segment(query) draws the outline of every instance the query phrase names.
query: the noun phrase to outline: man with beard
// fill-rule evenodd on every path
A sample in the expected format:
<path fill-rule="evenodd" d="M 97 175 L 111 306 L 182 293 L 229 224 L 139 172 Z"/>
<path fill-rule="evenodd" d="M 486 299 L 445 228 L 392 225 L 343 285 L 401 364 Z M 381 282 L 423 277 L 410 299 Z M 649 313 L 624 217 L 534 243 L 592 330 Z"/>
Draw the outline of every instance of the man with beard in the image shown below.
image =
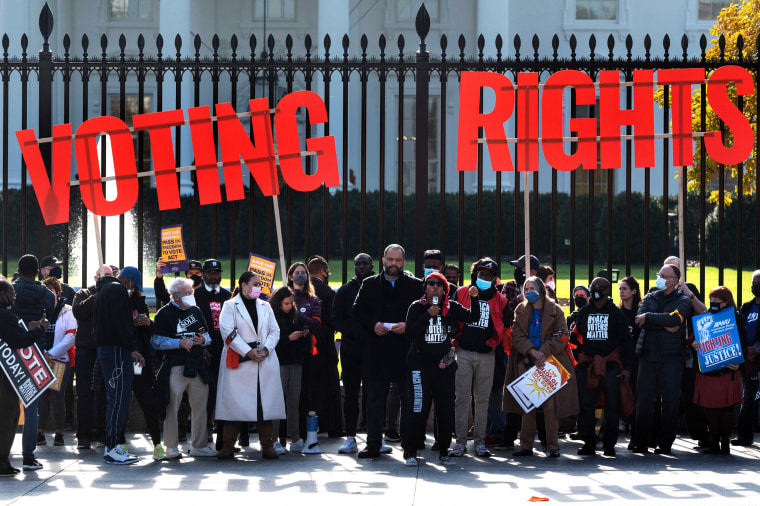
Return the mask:
<path fill-rule="evenodd" d="M 312 286 L 321 303 L 322 313 L 321 327 L 317 335 L 317 355 L 312 358 L 310 394 L 311 406 L 319 416 L 320 431 L 328 432 L 328 437 L 341 437 L 343 432 L 342 427 L 340 400 L 340 381 L 338 371 L 338 354 L 335 346 L 334 329 L 331 316 L 335 292 L 327 285 L 330 274 L 329 265 L 323 257 L 316 255 L 310 258 L 308 262 L 308 269 Z"/>
<path fill-rule="evenodd" d="M 406 386 L 405 373 L 405 362 L 410 343 L 405 333 L 407 311 L 412 302 L 421 298 L 423 294 L 422 281 L 403 271 L 405 260 L 403 247 L 397 244 L 390 244 L 384 251 L 382 273 L 366 278 L 362 284 L 353 307 L 353 315 L 359 323 L 367 343 L 367 362 L 368 394 L 367 410 L 368 428 L 366 448 L 358 454 L 359 458 L 379 457 L 382 446 L 382 418 L 385 391 L 390 382 L 398 383 L 401 400 L 401 442 L 407 459 L 408 437 L 406 412 L 409 394 Z"/>
<path fill-rule="evenodd" d="M 205 321 L 209 324 L 208 332 L 211 338 L 211 344 L 203 350 L 212 380 L 209 384 L 207 406 L 207 423 L 209 423 L 209 441 L 213 440 L 211 433 L 211 423 L 216 402 L 216 384 L 218 377 L 221 357 L 224 344 L 219 325 L 219 317 L 224 302 L 230 300 L 232 294 L 221 286 L 222 267 L 220 262 L 216 259 L 207 259 L 202 265 L 203 283 L 193 290 L 196 304 L 203 314 Z M 241 425 L 241 440 L 245 444 L 248 434 L 248 425 L 244 421 Z M 217 436 L 217 447 L 221 449 L 221 437 Z M 218 434 L 222 434 L 223 429 L 217 426 Z"/>
<path fill-rule="evenodd" d="M 341 333 L 341 344 L 340 351 L 342 367 L 342 376 L 344 388 L 344 405 L 343 409 L 345 429 L 347 434 L 346 443 L 338 449 L 340 454 L 358 453 L 356 438 L 359 412 L 366 423 L 366 377 L 364 371 L 364 362 L 365 344 L 362 340 L 362 333 L 360 325 L 352 313 L 352 307 L 364 279 L 374 275 L 372 258 L 367 253 L 359 253 L 354 259 L 355 276 L 347 283 L 339 288 L 333 302 L 331 318 L 335 329 Z M 359 394 L 362 383 L 364 386 L 364 395 L 362 395 L 362 409 L 359 408 Z"/>

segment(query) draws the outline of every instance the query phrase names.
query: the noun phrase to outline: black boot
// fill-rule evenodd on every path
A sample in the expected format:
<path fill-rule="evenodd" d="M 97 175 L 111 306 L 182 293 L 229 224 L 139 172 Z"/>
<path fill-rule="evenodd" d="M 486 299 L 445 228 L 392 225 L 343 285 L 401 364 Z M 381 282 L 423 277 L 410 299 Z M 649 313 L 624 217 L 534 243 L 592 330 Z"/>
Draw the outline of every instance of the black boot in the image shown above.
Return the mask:
<path fill-rule="evenodd" d="M 734 412 L 732 406 L 720 412 L 720 453 L 726 455 L 730 454 L 730 438 L 733 431 Z"/>
<path fill-rule="evenodd" d="M 705 411 L 707 421 L 709 436 L 709 447 L 701 452 L 704 454 L 720 454 L 720 412 L 716 409 L 710 408 L 706 408 Z"/>

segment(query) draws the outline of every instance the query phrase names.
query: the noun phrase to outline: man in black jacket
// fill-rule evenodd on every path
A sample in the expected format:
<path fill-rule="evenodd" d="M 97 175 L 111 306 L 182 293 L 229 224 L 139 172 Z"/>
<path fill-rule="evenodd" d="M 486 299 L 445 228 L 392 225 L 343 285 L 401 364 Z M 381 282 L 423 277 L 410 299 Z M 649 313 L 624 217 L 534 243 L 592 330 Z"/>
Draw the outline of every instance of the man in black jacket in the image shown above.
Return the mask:
<path fill-rule="evenodd" d="M 75 366 L 77 390 L 77 449 L 90 449 L 93 424 L 93 413 L 97 424 L 97 439 L 105 442 L 105 399 L 102 393 L 102 377 L 95 377 L 94 372 L 97 359 L 97 347 L 93 333 L 93 312 L 97 286 L 92 286 L 80 289 L 75 295 L 72 310 L 73 314 L 77 321 L 77 332 L 75 338 Z M 103 275 L 112 276 L 112 270 L 105 264 L 102 268 Z M 96 282 L 100 279 L 101 269 L 97 269 L 93 278 Z M 93 383 L 97 384 L 93 389 Z"/>
<path fill-rule="evenodd" d="M 340 380 L 338 370 L 338 355 L 335 345 L 335 329 L 332 322 L 332 309 L 336 293 L 327 283 L 331 273 L 327 261 L 318 254 L 310 258 L 308 262 L 308 269 L 311 283 L 317 296 L 320 301 L 322 310 L 321 328 L 317 334 L 317 355 L 312 358 L 311 371 L 310 399 L 312 408 L 319 416 L 319 426 L 321 432 L 328 432 L 328 437 L 339 437 L 343 436 L 342 414 L 340 402 Z"/>
<path fill-rule="evenodd" d="M 203 283 L 194 289 L 194 295 L 197 307 L 202 311 L 205 320 L 209 326 L 208 332 L 211 338 L 211 345 L 203 350 L 213 381 L 209 383 L 209 391 L 207 403 L 207 422 L 209 426 L 208 441 L 212 441 L 211 428 L 216 401 L 216 384 L 218 377 L 221 357 L 224 344 L 224 340 L 219 327 L 219 317 L 223 304 L 231 298 L 231 293 L 221 286 L 222 266 L 218 260 L 212 258 L 205 261 L 202 267 L 203 275 Z M 244 422 L 241 426 L 241 442 L 247 442 L 248 430 L 248 424 Z M 217 447 L 221 449 L 221 437 L 217 436 Z M 217 427 L 217 434 L 221 435 L 223 431 L 222 427 Z"/>
<path fill-rule="evenodd" d="M 154 289 L 156 301 L 156 308 L 159 309 L 170 302 L 171 296 L 167 290 L 161 269 L 166 265 L 162 257 L 159 257 L 156 266 L 156 276 L 154 280 Z M 193 280 L 193 288 L 199 287 L 202 281 L 202 264 L 196 260 L 190 260 L 188 263 L 188 269 L 185 273 L 185 278 Z"/>
<path fill-rule="evenodd" d="M 672 265 L 663 265 L 658 273 L 657 286 L 658 290 L 647 295 L 641 303 L 635 320 L 637 325 L 647 332 L 640 358 L 637 382 L 636 428 L 634 436 L 634 452 L 647 453 L 648 438 L 652 425 L 653 408 L 657 397 L 661 395 L 662 425 L 655 454 L 670 454 L 672 444 L 675 438 L 679 413 L 680 388 L 686 353 L 686 322 L 692 315 L 692 304 L 690 299 L 677 289 L 680 277 L 680 270 Z"/>
<path fill-rule="evenodd" d="M 367 344 L 367 367 L 368 389 L 367 416 L 368 421 L 367 446 L 358 456 L 362 458 L 379 457 L 382 446 L 382 416 L 385 392 L 389 382 L 397 382 L 401 399 L 401 433 L 402 447 L 406 450 L 408 437 L 406 413 L 409 395 L 405 378 L 405 362 L 410 343 L 406 335 L 406 317 L 409 306 L 423 295 L 422 281 L 404 272 L 404 248 L 397 244 L 390 244 L 384 251 L 382 273 L 364 280 L 354 303 L 353 313 L 360 325 Z"/>
<path fill-rule="evenodd" d="M 335 330 L 341 333 L 341 345 L 340 350 L 344 391 L 344 404 L 343 409 L 345 428 L 347 434 L 346 443 L 338 449 L 341 454 L 357 453 L 358 449 L 355 438 L 357 431 L 358 420 L 360 411 L 366 424 L 366 377 L 364 373 L 364 356 L 365 346 L 361 336 L 361 328 L 352 313 L 352 308 L 361 286 L 363 280 L 370 276 L 374 276 L 372 259 L 367 253 L 359 253 L 354 259 L 355 276 L 347 283 L 338 289 L 333 302 L 331 317 Z M 362 382 L 364 386 L 364 395 L 362 395 L 362 410 L 359 409 L 359 395 Z"/>
<path fill-rule="evenodd" d="M 106 434 L 104 462 L 110 464 L 133 464 L 137 462 L 137 457 L 129 453 L 119 445 L 119 438 L 123 429 L 131 398 L 134 369 L 133 362 L 144 368 L 145 360 L 137 350 L 137 342 L 134 335 L 131 303 L 128 290 L 136 288 L 136 284 L 123 275 L 118 277 L 104 276 L 96 281 L 97 292 L 94 303 L 93 314 L 93 334 L 106 390 Z"/>
<path fill-rule="evenodd" d="M 39 270 L 37 258 L 33 255 L 28 254 L 21 257 L 18 262 L 18 269 L 19 277 L 13 285 L 16 299 L 14 311 L 19 318 L 28 326 L 31 322 L 42 320 L 48 315 L 52 317 L 55 306 L 55 295 L 38 281 L 36 281 Z M 38 435 L 38 403 L 36 401 L 24 408 L 25 423 L 23 431 L 22 442 L 23 470 L 39 470 L 43 466 L 34 458 Z M 45 343 L 38 343 L 43 350 Z"/>
<path fill-rule="evenodd" d="M 30 330 L 25 329 L 20 322 L 19 317 L 10 310 L 15 304 L 16 299 L 13 286 L 5 279 L 0 276 L 0 343 L 15 349 L 25 348 L 34 344 L 44 337 L 44 333 L 48 329 L 49 323 L 46 319 L 30 324 Z M 13 476 L 20 471 L 10 465 L 9 456 L 15 435 L 20 413 L 19 399 L 11 383 L 4 374 L 0 373 L 0 476 L 9 477 Z"/>
<path fill-rule="evenodd" d="M 620 404 L 620 381 L 628 381 L 634 362 L 633 344 L 629 336 L 625 316 L 613 303 L 610 297 L 610 283 L 606 278 L 598 277 L 592 281 L 590 288 L 592 302 L 582 307 L 579 312 L 573 336 L 578 343 L 580 360 L 576 367 L 576 371 L 580 405 L 580 426 L 585 438 L 585 445 L 577 451 L 579 455 L 595 455 L 596 438 L 594 428 L 596 402 L 600 389 L 604 395 L 605 420 L 603 446 L 605 456 L 615 456 L 615 446 L 618 440 Z"/>
<path fill-rule="evenodd" d="M 743 304 L 739 312 L 744 316 L 747 335 L 747 341 L 748 347 L 746 360 L 744 365 L 743 390 L 743 401 L 738 421 L 737 432 L 737 437 L 730 442 L 733 446 L 752 446 L 753 442 L 754 425 L 756 418 L 758 402 L 756 396 L 759 387 L 758 374 L 758 348 L 760 348 L 760 336 L 758 332 L 758 316 L 760 312 L 760 270 L 755 270 L 752 275 L 751 293 L 754 297 Z"/>

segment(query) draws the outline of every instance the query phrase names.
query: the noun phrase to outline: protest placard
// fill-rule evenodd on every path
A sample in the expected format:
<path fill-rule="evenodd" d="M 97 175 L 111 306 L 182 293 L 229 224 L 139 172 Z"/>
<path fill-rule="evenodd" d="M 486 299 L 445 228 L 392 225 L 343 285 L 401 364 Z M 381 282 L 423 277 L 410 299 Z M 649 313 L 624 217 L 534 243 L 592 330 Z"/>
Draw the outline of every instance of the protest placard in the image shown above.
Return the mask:
<path fill-rule="evenodd" d="M 709 312 L 692 317 L 695 339 L 699 344 L 697 352 L 700 372 L 704 373 L 721 369 L 731 364 L 740 364 L 744 362 L 735 316 L 735 307 L 727 307 L 715 313 Z"/>
<path fill-rule="evenodd" d="M 277 264 L 276 261 L 266 257 L 252 253 L 250 252 L 248 269 L 247 270 L 256 274 L 260 277 L 262 285 L 262 294 L 266 296 L 270 295 L 273 289 L 273 285 L 276 273 Z"/>
<path fill-rule="evenodd" d="M 189 268 L 188 261 L 186 257 L 182 231 L 182 225 L 173 225 L 161 228 L 161 256 L 166 265 L 160 269 L 162 273 L 173 273 L 181 271 L 187 271 Z"/>
<path fill-rule="evenodd" d="M 51 370 L 54 376 L 55 380 L 50 384 L 49 389 L 56 392 L 60 392 L 65 384 L 66 375 L 68 374 L 69 370 L 69 365 L 68 363 L 53 359 L 49 362 Z"/>
<path fill-rule="evenodd" d="M 23 404 L 26 408 L 35 401 L 56 379 L 51 369 L 36 344 L 27 348 L 17 349 L 12 348 L 0 339 L 0 366 Z"/>
<path fill-rule="evenodd" d="M 543 369 L 533 366 L 507 386 L 507 390 L 511 393 L 523 410 L 527 413 L 540 406 L 550 397 L 560 389 L 566 385 L 571 375 L 553 355 L 545 361 Z"/>

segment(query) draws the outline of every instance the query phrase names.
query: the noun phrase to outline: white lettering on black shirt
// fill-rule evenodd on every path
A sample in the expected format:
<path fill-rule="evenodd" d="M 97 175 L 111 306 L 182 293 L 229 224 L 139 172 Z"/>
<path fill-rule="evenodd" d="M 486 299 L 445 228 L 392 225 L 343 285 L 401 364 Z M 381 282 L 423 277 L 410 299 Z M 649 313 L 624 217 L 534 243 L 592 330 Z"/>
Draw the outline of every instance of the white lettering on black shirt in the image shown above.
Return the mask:
<path fill-rule="evenodd" d="M 593 314 L 588 316 L 587 333 L 586 339 L 600 341 L 608 339 L 609 314 Z"/>
<path fill-rule="evenodd" d="M 432 317 L 429 320 L 429 325 L 425 335 L 425 343 L 440 343 L 446 341 L 448 333 L 448 329 L 444 327 L 440 316 Z"/>
<path fill-rule="evenodd" d="M 480 307 L 480 317 L 477 322 L 467 323 L 467 326 L 475 328 L 485 329 L 489 329 L 490 311 L 490 307 L 487 300 L 478 300 Z"/>

